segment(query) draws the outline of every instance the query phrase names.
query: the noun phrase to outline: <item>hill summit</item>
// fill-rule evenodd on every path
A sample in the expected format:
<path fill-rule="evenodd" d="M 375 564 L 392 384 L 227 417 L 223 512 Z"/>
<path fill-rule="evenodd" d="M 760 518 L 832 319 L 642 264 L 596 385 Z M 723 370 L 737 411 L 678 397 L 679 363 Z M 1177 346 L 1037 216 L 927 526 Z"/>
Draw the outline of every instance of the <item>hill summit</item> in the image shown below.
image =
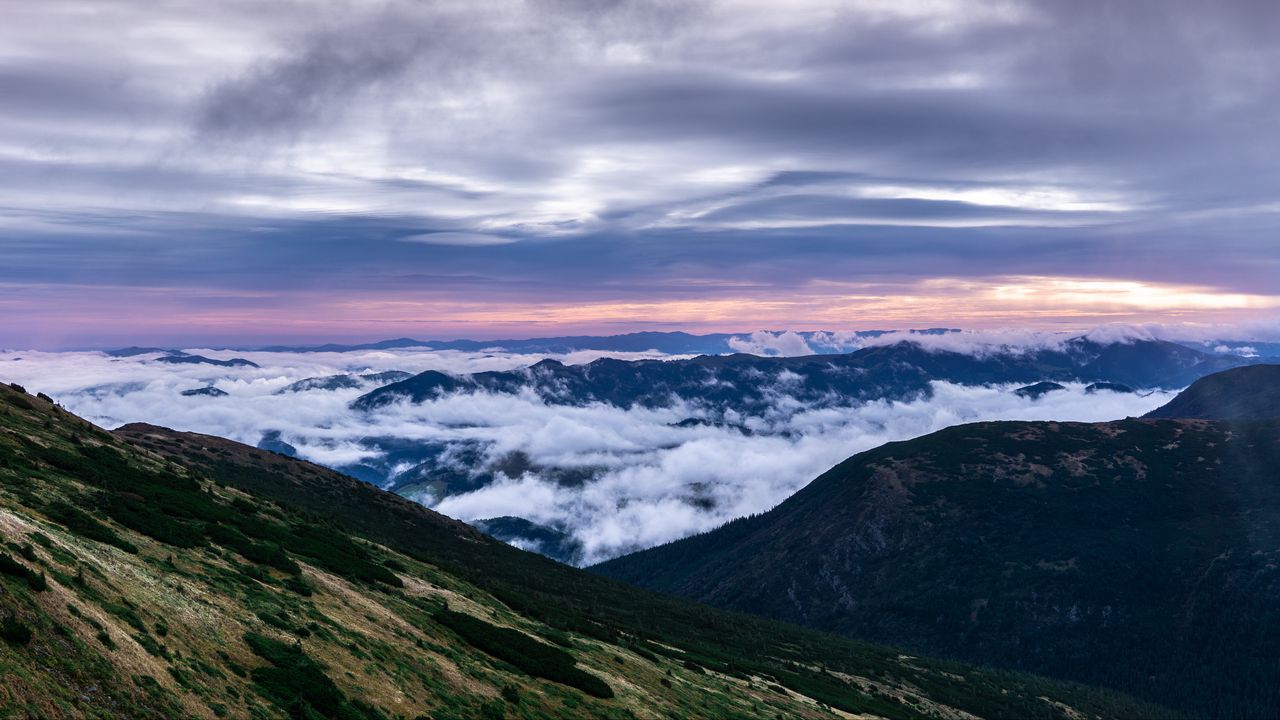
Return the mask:
<path fill-rule="evenodd" d="M 1280 418 L 1280 365 L 1267 364 L 1241 367 L 1213 374 L 1197 380 L 1167 404 L 1147 414 L 1147 418 L 1187 418 L 1217 420 L 1251 420 Z"/>

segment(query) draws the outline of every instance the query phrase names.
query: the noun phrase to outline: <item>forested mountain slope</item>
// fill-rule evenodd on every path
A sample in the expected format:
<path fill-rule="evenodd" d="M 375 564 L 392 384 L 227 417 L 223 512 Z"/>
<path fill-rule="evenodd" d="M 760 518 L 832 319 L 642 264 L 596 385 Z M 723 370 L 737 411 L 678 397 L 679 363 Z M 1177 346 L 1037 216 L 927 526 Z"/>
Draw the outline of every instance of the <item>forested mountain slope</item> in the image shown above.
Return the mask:
<path fill-rule="evenodd" d="M 1273 422 L 1216 423 L 1196 420 L 1129 420 L 1109 423 L 993 422 L 959 426 L 857 455 L 833 468 L 769 513 L 736 521 L 705 534 L 606 562 L 594 569 L 608 576 L 720 606 L 940 655 L 1117 688 L 1200 716 L 1265 717 L 1280 711 L 1280 488 L 1280 424 Z"/>

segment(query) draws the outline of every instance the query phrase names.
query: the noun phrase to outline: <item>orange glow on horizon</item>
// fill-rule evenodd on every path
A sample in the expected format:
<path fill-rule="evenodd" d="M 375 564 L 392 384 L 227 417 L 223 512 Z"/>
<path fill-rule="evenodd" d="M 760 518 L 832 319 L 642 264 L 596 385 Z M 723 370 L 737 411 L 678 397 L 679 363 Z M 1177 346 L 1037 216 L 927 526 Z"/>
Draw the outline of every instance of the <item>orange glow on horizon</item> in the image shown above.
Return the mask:
<path fill-rule="evenodd" d="M 782 289 L 748 285 L 725 286 L 689 285 L 707 296 L 638 301 L 629 299 L 520 301 L 498 299 L 474 300 L 436 291 L 389 294 L 365 293 L 340 298 L 312 293 L 235 295 L 235 307 L 181 306 L 189 291 L 165 288 L 82 288 L 57 304 L 63 314 L 48 317 L 49 302 L 41 302 L 39 291 L 6 293 L 5 313 L 34 327 L 59 327 L 60 343 L 81 333 L 155 334 L 338 337 L 357 333 L 363 336 L 484 337 L 580 333 L 613 334 L 644 329 L 683 329 L 696 332 L 743 332 L 755 329 L 836 330 L 945 326 L 977 329 L 1014 326 L 1036 329 L 1082 329 L 1107 323 L 1233 323 L 1270 317 L 1280 305 L 1280 296 L 1238 293 L 1209 287 L 1099 278 L 1019 276 L 974 279 L 938 278 L 897 283 L 816 281 L 799 288 Z"/>

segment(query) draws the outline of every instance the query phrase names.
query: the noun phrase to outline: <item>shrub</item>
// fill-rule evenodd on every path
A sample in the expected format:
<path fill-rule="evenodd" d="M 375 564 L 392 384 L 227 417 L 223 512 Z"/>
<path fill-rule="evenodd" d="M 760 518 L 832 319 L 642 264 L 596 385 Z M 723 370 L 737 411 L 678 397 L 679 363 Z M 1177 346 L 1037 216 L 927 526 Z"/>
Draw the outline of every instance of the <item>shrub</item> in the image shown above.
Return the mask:
<path fill-rule="evenodd" d="M 20 578 L 24 580 L 33 591 L 40 592 L 48 589 L 46 578 L 43 572 L 37 573 L 4 553 L 0 553 L 0 573 Z"/>
<path fill-rule="evenodd" d="M 659 663 L 659 658 L 652 652 L 638 644 L 629 645 L 629 649 L 634 653 L 644 659 L 654 663 Z"/>
<path fill-rule="evenodd" d="M 325 569 L 350 579 L 381 583 L 394 587 L 403 587 L 403 581 L 387 568 L 370 560 L 367 552 L 344 534 L 318 525 L 301 525 L 294 528 L 292 533 L 283 544 L 290 551 L 310 558 Z"/>
<path fill-rule="evenodd" d="M 31 589 L 37 592 L 42 592 L 48 589 L 47 581 L 44 572 L 35 573 L 33 572 L 26 577 L 26 582 Z"/>
<path fill-rule="evenodd" d="M 36 561 L 38 559 L 33 546 L 29 543 L 24 543 L 18 550 L 19 554 L 25 559 L 32 562 Z"/>
<path fill-rule="evenodd" d="M 24 645 L 30 642 L 33 636 L 32 630 L 14 616 L 10 615 L 5 617 L 0 623 L 0 637 L 10 643 L 17 645 Z"/>
<path fill-rule="evenodd" d="M 248 560 L 257 564 L 266 565 L 287 573 L 295 575 L 301 572 L 300 568 L 279 546 L 272 543 L 260 543 L 254 541 L 234 527 L 218 524 L 212 524 L 206 528 L 206 534 L 211 540 L 235 551 Z"/>
<path fill-rule="evenodd" d="M 149 635 L 143 634 L 135 634 L 133 637 L 135 641 L 145 649 L 150 654 L 157 657 L 168 658 L 169 654 L 166 648 Z"/>
<path fill-rule="evenodd" d="M 319 665 L 304 652 L 299 644 L 290 645 L 257 633 L 248 633 L 243 637 L 254 653 L 268 662 L 271 666 L 254 668 L 250 674 L 259 692 L 282 709 L 292 718 L 338 718 L 355 720 L 359 718 L 380 719 L 383 715 L 367 705 L 350 703 L 332 681 L 324 673 Z"/>
<path fill-rule="evenodd" d="M 452 630 L 473 646 L 516 667 L 527 674 L 574 687 L 598 698 L 611 698 L 614 694 L 611 688 L 601 679 L 578 668 L 573 657 L 562 649 L 542 643 L 523 633 L 512 629 L 495 626 L 470 615 L 441 609 L 433 615 L 434 619 Z"/>
<path fill-rule="evenodd" d="M 313 587 L 300 575 L 291 575 L 284 580 L 284 586 L 289 590 L 303 597 L 310 597 L 313 593 Z"/>
<path fill-rule="evenodd" d="M 112 545 L 131 554 L 137 554 L 138 548 L 134 545 L 120 536 L 113 530 L 81 510 L 63 501 L 57 501 L 46 507 L 45 512 L 49 518 L 65 526 L 69 530 L 83 537 Z"/>
<path fill-rule="evenodd" d="M 105 647 L 111 650 L 115 650 L 117 646 L 115 642 L 105 630 L 99 630 L 95 638 Z"/>
<path fill-rule="evenodd" d="M 131 498 L 121 494 L 112 494 L 107 501 L 106 514 L 124 526 L 162 542 L 179 548 L 192 548 L 201 545 L 199 531 L 190 524 L 176 520 L 150 506 L 145 500 Z"/>
<path fill-rule="evenodd" d="M 137 613 L 135 609 L 131 606 L 112 603 L 102 603 L 101 606 L 107 612 L 125 621 L 128 625 L 141 634 L 147 634 L 147 629 L 146 624 Z"/>
<path fill-rule="evenodd" d="M 5 400 L 12 405 L 23 410 L 32 410 L 35 408 L 24 395 L 18 395 L 7 393 L 5 395 Z"/>

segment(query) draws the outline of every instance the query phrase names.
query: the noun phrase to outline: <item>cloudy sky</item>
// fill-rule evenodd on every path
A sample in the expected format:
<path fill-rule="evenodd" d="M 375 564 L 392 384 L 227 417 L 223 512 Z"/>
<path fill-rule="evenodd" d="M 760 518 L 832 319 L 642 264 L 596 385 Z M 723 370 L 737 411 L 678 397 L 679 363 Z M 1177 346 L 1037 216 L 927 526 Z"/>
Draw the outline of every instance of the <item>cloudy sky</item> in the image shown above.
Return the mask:
<path fill-rule="evenodd" d="M 969 2 L 942 0 L 599 2 L 590 0 L 192 3 L 184 0 L 50 0 L 5 3 L 0 56 L 0 346 L 52 348 L 101 344 L 517 335 L 667 329 L 744 331 L 764 327 L 851 329 L 932 325 L 1077 327 L 1109 322 L 1228 322 L 1265 320 L 1280 306 L 1280 4 L 1267 1 Z"/>

